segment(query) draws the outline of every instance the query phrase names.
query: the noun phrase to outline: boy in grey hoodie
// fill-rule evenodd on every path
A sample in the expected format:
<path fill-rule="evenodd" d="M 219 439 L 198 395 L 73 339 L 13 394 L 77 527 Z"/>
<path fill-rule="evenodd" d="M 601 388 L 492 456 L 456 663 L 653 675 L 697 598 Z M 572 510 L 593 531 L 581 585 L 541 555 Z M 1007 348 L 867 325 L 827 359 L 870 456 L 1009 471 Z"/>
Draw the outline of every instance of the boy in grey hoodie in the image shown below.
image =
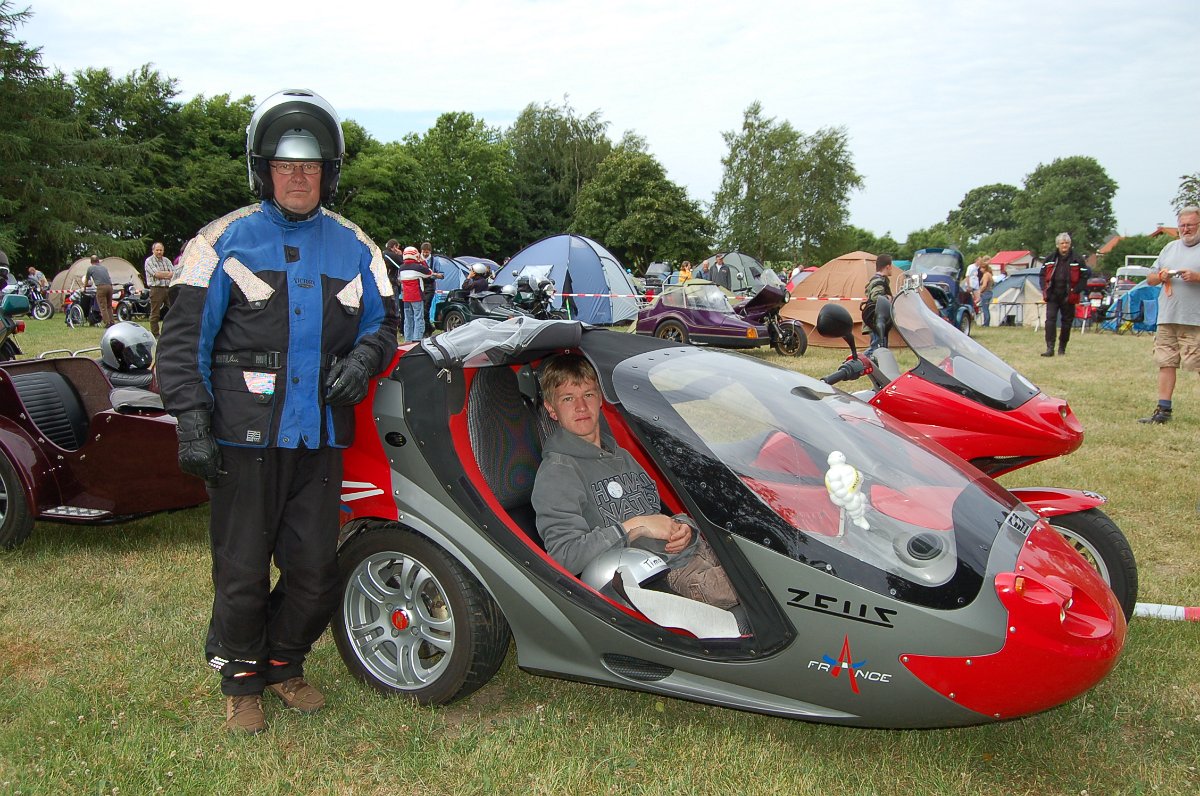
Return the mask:
<path fill-rule="evenodd" d="M 634 458 L 600 428 L 603 401 L 596 373 L 589 362 L 580 355 L 569 354 L 556 357 L 543 366 L 540 381 L 546 408 L 560 428 L 546 440 L 532 495 L 537 527 L 551 557 L 572 573 L 580 574 L 593 558 L 615 547 L 640 547 L 661 555 L 671 567 L 667 577 L 669 587 L 677 594 L 727 609 L 738 604 L 736 592 L 705 539 L 694 533 L 691 521 L 685 515 L 667 516 L 660 512 L 661 502 L 656 484 Z"/>

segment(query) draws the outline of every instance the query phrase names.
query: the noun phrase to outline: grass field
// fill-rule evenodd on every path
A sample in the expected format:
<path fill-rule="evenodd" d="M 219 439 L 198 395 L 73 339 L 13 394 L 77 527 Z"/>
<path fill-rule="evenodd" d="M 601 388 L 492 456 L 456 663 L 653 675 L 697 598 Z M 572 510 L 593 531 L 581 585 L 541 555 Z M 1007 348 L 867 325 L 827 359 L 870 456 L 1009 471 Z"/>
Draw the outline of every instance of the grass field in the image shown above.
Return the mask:
<path fill-rule="evenodd" d="M 815 725 L 527 675 L 516 668 L 512 652 L 496 678 L 466 701 L 443 709 L 421 709 L 403 700 L 382 698 L 348 676 L 327 633 L 310 657 L 308 676 L 329 695 L 329 708 L 311 718 L 290 714 L 267 702 L 270 731 L 254 738 L 230 737 L 220 729 L 223 706 L 216 677 L 202 662 L 202 642 L 211 599 L 205 507 L 115 527 L 83 528 L 40 523 L 24 547 L 0 555 L 0 794 L 460 794 L 488 793 L 1069 794 L 1196 794 L 1200 785 L 1200 624 L 1133 619 L 1123 659 L 1107 680 L 1075 702 L 1037 716 L 983 727 L 938 731 L 876 731 Z M 1200 439 L 1200 380 L 1190 374 L 1180 380 L 1173 423 L 1151 428 L 1134 422 L 1153 408 L 1155 387 L 1149 336 L 1075 335 L 1066 358 L 1042 359 L 1041 334 L 1025 329 L 983 329 L 974 336 L 1051 394 L 1068 398 L 1088 432 L 1082 448 L 1070 456 L 1004 476 L 1006 486 L 1045 484 L 1093 489 L 1110 497 L 1109 512 L 1125 531 L 1139 560 L 1142 601 L 1200 606 L 1200 480 L 1195 471 Z M 47 322 L 30 321 L 20 340 L 27 352 L 97 345 L 98 329 L 66 330 L 58 314 Z M 786 361 L 769 352 L 756 356 L 818 376 L 833 370 L 845 352 L 813 348 L 801 359 Z"/>

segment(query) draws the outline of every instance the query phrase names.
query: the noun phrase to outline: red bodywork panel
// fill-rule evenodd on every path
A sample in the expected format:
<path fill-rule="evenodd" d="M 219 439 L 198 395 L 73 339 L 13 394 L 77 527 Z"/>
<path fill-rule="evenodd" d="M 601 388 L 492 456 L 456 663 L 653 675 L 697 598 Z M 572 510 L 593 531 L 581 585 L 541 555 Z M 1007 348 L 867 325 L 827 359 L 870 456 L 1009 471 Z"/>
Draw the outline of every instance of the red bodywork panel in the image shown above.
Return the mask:
<path fill-rule="evenodd" d="M 402 355 L 416 345 L 416 343 L 399 348 L 384 372 L 370 381 L 367 397 L 355 406 L 355 437 L 352 445 L 343 452 L 343 474 L 340 521 L 343 525 L 352 519 L 365 517 L 378 519 L 397 520 L 398 513 L 395 501 L 391 494 L 391 468 L 376 429 L 374 413 L 375 396 L 380 382 L 391 374 Z"/>
<path fill-rule="evenodd" d="M 902 375 L 874 396 L 869 403 L 905 422 L 966 460 L 993 457 L 1020 457 L 1020 466 L 1070 453 L 1082 444 L 1083 428 L 1065 401 L 1039 393 L 1020 407 L 1007 411 L 989 408 L 969 398 L 927 381 L 909 372 Z"/>
<path fill-rule="evenodd" d="M 1104 678 L 1117 662 L 1126 632 L 1126 622 L 1118 602 L 1095 571 L 1042 521 L 1029 534 L 1013 571 L 999 574 L 994 581 L 998 596 L 1008 612 L 1006 640 L 1002 648 L 996 653 L 966 657 L 940 657 L 902 653 L 899 660 L 912 674 L 934 690 L 966 708 L 994 718 L 1010 718 L 1049 709 L 1082 694 Z"/>

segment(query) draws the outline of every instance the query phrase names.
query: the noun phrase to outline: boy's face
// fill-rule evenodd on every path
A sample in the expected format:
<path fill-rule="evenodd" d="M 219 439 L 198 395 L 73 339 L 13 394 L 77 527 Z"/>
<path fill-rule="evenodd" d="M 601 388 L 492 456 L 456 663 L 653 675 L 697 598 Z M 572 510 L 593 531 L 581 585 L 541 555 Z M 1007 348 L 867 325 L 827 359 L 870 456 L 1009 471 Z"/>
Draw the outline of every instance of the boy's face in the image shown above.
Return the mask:
<path fill-rule="evenodd" d="M 546 400 L 545 405 L 551 417 L 567 431 L 595 444 L 599 444 L 599 423 L 602 399 L 598 383 L 592 379 L 584 382 L 570 382 L 559 386 L 551 400 Z"/>

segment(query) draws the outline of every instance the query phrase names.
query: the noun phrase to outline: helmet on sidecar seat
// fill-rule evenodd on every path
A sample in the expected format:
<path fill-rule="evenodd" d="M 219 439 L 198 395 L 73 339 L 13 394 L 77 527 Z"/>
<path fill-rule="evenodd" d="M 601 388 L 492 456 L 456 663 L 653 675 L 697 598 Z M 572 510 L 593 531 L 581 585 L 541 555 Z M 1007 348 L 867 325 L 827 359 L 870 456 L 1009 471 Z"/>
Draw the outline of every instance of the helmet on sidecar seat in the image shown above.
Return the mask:
<path fill-rule="evenodd" d="M 152 362 L 155 345 L 155 338 L 147 329 L 129 320 L 112 325 L 104 333 L 100 342 L 101 360 L 110 369 L 122 372 L 148 370 Z"/>
<path fill-rule="evenodd" d="M 661 557 L 649 551 L 638 548 L 627 548 L 623 547 L 609 550 L 596 557 L 585 567 L 580 577 L 585 583 L 598 591 L 602 591 L 611 584 L 619 568 L 626 567 L 639 585 L 643 585 L 666 573 L 670 568 Z"/>
<path fill-rule="evenodd" d="M 517 292 L 516 286 L 509 284 L 505 285 L 501 288 L 501 292 L 505 295 L 512 296 L 516 296 Z"/>
<path fill-rule="evenodd" d="M 273 186 L 270 174 L 270 160 L 319 161 L 323 163 L 320 201 L 325 203 L 336 194 L 345 147 L 340 121 L 332 106 L 316 93 L 306 89 L 287 89 L 271 95 L 256 108 L 247 128 L 247 163 L 250 188 L 262 200 L 273 199 Z"/>

